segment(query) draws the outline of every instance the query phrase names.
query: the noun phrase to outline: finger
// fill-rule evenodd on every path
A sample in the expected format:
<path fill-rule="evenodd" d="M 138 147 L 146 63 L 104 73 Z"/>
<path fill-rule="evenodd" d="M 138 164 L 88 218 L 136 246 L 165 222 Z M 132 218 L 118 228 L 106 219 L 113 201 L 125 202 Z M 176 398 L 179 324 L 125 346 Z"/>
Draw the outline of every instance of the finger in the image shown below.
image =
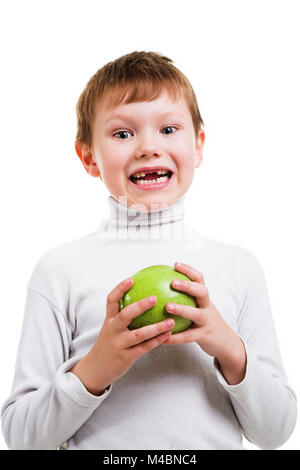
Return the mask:
<path fill-rule="evenodd" d="M 209 304 L 210 300 L 208 290 L 206 286 L 197 282 L 183 280 L 181 279 L 173 279 L 172 283 L 172 287 L 176 289 L 187 293 L 195 297 L 198 308 L 206 308 Z"/>
<path fill-rule="evenodd" d="M 128 349 L 127 351 L 129 351 L 132 353 L 133 357 L 137 358 L 150 351 L 154 349 L 160 345 L 166 342 L 171 335 L 171 331 L 170 330 L 168 331 L 163 333 L 139 344 Z"/>
<path fill-rule="evenodd" d="M 202 326 L 205 321 L 206 316 L 204 311 L 198 308 L 185 305 L 177 304 L 170 302 L 166 304 L 166 310 L 170 313 L 174 315 L 177 315 L 182 317 L 193 321 L 196 325 L 201 326 Z"/>
<path fill-rule="evenodd" d="M 154 296 L 149 296 L 131 304 L 123 308 L 115 318 L 116 326 L 118 330 L 121 330 L 128 327 L 132 320 L 146 311 L 153 307 L 157 301 L 157 298 Z"/>
<path fill-rule="evenodd" d="M 199 283 L 205 285 L 204 277 L 202 273 L 197 270 L 189 265 L 182 263 L 175 262 L 174 264 L 175 270 L 184 274 L 190 278 L 191 280 Z"/>
<path fill-rule="evenodd" d="M 174 327 L 175 321 L 171 318 L 170 318 L 158 323 L 133 330 L 127 333 L 126 334 L 126 341 L 123 347 L 128 348 L 141 343 L 169 331 Z"/>
<path fill-rule="evenodd" d="M 174 334 L 170 336 L 165 340 L 164 344 L 169 345 L 176 344 L 180 344 L 194 342 L 199 340 L 199 328 L 194 328 L 192 327 L 182 332 Z"/>
<path fill-rule="evenodd" d="M 120 308 L 120 301 L 125 293 L 130 289 L 134 282 L 133 278 L 128 278 L 120 283 L 108 294 L 107 299 L 106 313 L 108 317 L 112 317 L 114 316 L 119 312 Z"/>

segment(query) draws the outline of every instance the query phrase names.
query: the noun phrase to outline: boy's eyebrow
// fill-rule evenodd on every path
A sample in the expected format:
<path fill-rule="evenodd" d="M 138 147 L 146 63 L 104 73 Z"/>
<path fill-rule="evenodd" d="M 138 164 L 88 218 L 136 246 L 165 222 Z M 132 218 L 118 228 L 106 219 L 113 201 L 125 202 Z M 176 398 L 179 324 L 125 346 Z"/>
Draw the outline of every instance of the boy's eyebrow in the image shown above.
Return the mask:
<path fill-rule="evenodd" d="M 111 115 L 105 120 L 105 124 L 106 123 L 113 120 L 113 119 L 117 119 L 130 120 L 135 117 L 123 115 L 119 113 L 116 113 Z M 165 118 L 171 116 L 175 116 L 183 118 L 185 118 L 185 116 L 181 113 L 176 111 L 172 111 L 174 112 L 170 112 L 160 113 L 156 116 L 163 118 Z"/>

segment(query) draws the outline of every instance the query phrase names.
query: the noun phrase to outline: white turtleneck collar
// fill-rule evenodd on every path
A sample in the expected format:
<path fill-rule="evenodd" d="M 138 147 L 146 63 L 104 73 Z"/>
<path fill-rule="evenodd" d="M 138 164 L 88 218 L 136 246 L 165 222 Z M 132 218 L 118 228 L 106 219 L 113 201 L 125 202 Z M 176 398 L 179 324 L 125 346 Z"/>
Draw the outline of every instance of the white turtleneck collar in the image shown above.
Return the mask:
<path fill-rule="evenodd" d="M 108 199 L 110 214 L 110 219 L 119 220 L 119 227 L 136 226 L 147 226 L 147 227 L 159 224 L 159 225 L 176 221 L 183 220 L 184 216 L 184 196 L 173 204 L 162 210 L 158 210 L 153 212 L 148 211 L 148 212 L 131 209 L 116 200 L 111 196 Z"/>
<path fill-rule="evenodd" d="M 109 217 L 103 220 L 97 232 L 98 236 L 103 239 L 126 239 L 130 238 L 137 239 L 152 238 L 156 239 L 165 238 L 184 238 L 184 204 L 185 196 L 183 196 L 173 204 L 164 209 L 151 212 L 145 212 L 132 209 L 120 203 L 111 196 L 108 197 L 109 213 Z"/>

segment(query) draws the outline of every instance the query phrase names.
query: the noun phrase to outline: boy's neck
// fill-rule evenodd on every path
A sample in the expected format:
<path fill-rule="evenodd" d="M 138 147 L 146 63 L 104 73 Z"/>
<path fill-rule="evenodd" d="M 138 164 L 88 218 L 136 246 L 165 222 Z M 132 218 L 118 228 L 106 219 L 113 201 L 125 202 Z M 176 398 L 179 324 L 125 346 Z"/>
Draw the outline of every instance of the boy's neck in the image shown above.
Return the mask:
<path fill-rule="evenodd" d="M 143 212 L 132 209 L 120 203 L 111 196 L 108 197 L 109 211 L 109 217 L 102 221 L 97 233 L 101 238 L 108 239 L 142 239 L 146 238 L 160 239 L 177 238 L 181 239 L 184 238 L 184 205 L 185 195 L 171 205 L 162 210 L 151 212 Z"/>
<path fill-rule="evenodd" d="M 108 199 L 110 212 L 110 218 L 119 220 L 121 226 L 151 226 L 160 224 L 173 222 L 184 219 L 184 213 L 183 209 L 185 196 L 184 196 L 171 205 L 159 211 L 139 211 L 138 208 L 130 208 L 119 202 L 110 195 Z"/>

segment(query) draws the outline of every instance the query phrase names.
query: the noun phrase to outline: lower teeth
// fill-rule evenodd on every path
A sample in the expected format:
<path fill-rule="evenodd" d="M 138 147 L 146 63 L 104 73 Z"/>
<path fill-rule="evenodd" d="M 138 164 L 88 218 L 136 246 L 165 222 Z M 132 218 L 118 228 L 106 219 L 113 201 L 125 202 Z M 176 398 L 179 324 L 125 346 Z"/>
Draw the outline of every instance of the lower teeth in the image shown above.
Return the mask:
<path fill-rule="evenodd" d="M 140 185 L 144 185 L 158 183 L 162 183 L 168 180 L 169 179 L 168 176 L 163 176 L 165 177 L 161 177 L 154 180 L 136 180 L 135 183 Z"/>

